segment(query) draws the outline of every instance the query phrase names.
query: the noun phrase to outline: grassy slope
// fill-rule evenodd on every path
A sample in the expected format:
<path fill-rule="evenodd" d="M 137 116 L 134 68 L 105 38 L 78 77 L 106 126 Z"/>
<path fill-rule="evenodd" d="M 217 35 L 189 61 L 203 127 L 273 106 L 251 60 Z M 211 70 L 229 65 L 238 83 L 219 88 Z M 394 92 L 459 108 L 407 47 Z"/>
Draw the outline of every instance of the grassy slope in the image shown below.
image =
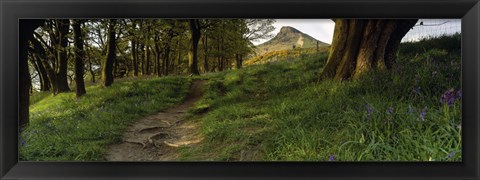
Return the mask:
<path fill-rule="evenodd" d="M 76 99 L 74 92 L 65 93 L 54 96 L 44 93 L 39 93 L 33 96 L 30 108 L 30 125 L 22 135 L 20 142 L 20 160 L 34 161 L 39 160 L 45 161 L 68 160 L 102 160 L 105 146 L 120 140 L 124 130 L 131 121 L 181 102 L 188 93 L 190 80 L 182 77 L 167 77 L 133 81 L 129 80 L 117 81 L 109 88 L 94 86 L 87 87 L 87 94 L 80 99 Z"/>
<path fill-rule="evenodd" d="M 458 36 L 401 45 L 398 67 L 390 73 L 382 72 L 374 72 L 352 82 L 316 82 L 327 57 L 326 53 L 294 60 L 252 66 L 236 71 L 230 71 L 211 75 L 206 95 L 197 105 L 196 113 L 207 111 L 201 120 L 205 140 L 199 147 L 182 148 L 182 159 L 189 160 L 195 159 L 202 160 L 327 160 L 333 155 L 337 161 L 373 160 L 428 161 L 461 160 L 461 130 L 458 126 L 461 120 L 461 99 L 456 101 L 452 106 L 442 105 L 439 100 L 442 94 L 449 89 L 460 90 L 460 38 Z M 444 40 L 447 46 L 428 47 Z M 425 110 L 425 121 L 421 120 L 422 110 Z M 371 113 L 367 112 L 367 106 L 373 109 Z"/>
<path fill-rule="evenodd" d="M 253 57 L 245 61 L 244 65 L 255 65 L 269 63 L 279 61 L 291 60 L 301 58 L 306 58 L 311 56 L 315 56 L 319 53 L 325 53 L 328 51 L 329 47 L 320 47 L 317 52 L 316 46 L 315 48 L 302 48 L 290 49 L 274 51 L 271 51 L 261 55 Z"/>
<path fill-rule="evenodd" d="M 210 80 L 204 97 L 191 113 L 203 115 L 195 119 L 201 122 L 205 140 L 200 146 L 181 149 L 183 160 L 326 160 L 333 154 L 337 160 L 345 161 L 354 160 L 461 160 L 461 129 L 457 127 L 461 118 L 461 101 L 457 100 L 453 106 L 441 105 L 438 99 L 447 90 L 460 88 L 460 73 L 459 36 L 438 39 L 401 45 L 398 68 L 391 73 L 379 72 L 365 75 L 361 79 L 350 82 L 318 82 L 317 78 L 327 58 L 326 52 L 293 58 L 261 65 L 253 65 L 243 69 L 210 74 L 199 78 Z M 190 78 L 169 77 L 165 78 L 136 81 L 116 81 L 112 88 L 88 87 L 86 96 L 79 100 L 74 97 L 74 92 L 52 96 L 42 92 L 31 97 L 31 124 L 20 138 L 20 160 L 101 160 L 105 146 L 120 140 L 124 128 L 133 120 L 180 102 L 188 92 Z M 425 122 L 421 122 L 420 113 L 426 108 Z M 368 118 L 367 106 L 373 109 Z M 451 159 L 446 156 L 452 152 L 456 153 Z M 390 107 L 393 111 L 387 112 Z"/>

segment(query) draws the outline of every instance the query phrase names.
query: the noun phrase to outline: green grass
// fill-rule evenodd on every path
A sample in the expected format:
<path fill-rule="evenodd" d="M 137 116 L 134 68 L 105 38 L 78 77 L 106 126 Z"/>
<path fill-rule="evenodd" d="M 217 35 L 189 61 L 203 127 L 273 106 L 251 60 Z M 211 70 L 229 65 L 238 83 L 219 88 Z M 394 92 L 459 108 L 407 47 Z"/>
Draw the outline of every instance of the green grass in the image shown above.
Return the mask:
<path fill-rule="evenodd" d="M 192 80 L 199 79 L 207 80 L 204 97 L 197 102 L 189 117 L 199 123 L 204 140 L 196 146 L 180 148 L 180 160 L 213 160 L 232 161 L 236 160 L 311 161 L 326 161 L 333 155 L 337 161 L 461 161 L 461 98 L 455 100 L 451 106 L 442 104 L 439 99 L 448 90 L 461 90 L 461 68 L 459 35 L 455 35 L 400 45 L 397 67 L 388 72 L 369 72 L 356 80 L 340 82 L 332 81 L 319 81 L 319 76 L 328 56 L 326 52 L 301 55 L 286 60 L 248 66 L 242 69 L 207 74 L 190 78 L 182 77 L 157 78 L 141 80 L 118 80 L 109 88 L 91 86 L 87 88 L 87 94 L 80 99 L 75 98 L 74 91 L 53 96 L 47 93 L 36 93 L 31 97 L 30 116 L 31 123 L 20 137 L 20 160 L 31 161 L 47 161 L 70 160 L 95 161 L 102 160 L 106 146 L 120 141 L 123 131 L 132 121 L 179 103 L 185 98 Z"/>
<path fill-rule="evenodd" d="M 450 43 L 455 45 L 431 48 L 432 42 L 425 40 L 417 43 L 402 44 L 397 68 L 389 72 L 371 72 L 354 81 L 343 82 L 323 81 L 318 83 L 318 76 L 327 58 L 326 52 L 316 56 L 302 57 L 295 60 L 250 66 L 243 69 L 210 75 L 205 97 L 196 104 L 197 110 L 192 111 L 205 113 L 200 120 L 205 139 L 201 145 L 181 149 L 181 160 L 261 160 L 326 161 L 332 154 L 338 161 L 461 161 L 461 130 L 458 126 L 461 122 L 461 99 L 456 100 L 452 106 L 440 104 L 440 97 L 449 89 L 460 90 L 460 65 L 461 61 L 459 53 L 450 53 L 460 48 L 460 43 Z M 410 48 L 427 46 L 429 50 L 422 48 Z M 420 117 L 425 110 L 424 121 Z M 374 110 L 367 112 L 367 106 Z M 446 41 L 435 39 L 435 42 Z"/>
<path fill-rule="evenodd" d="M 180 102 L 185 98 L 189 91 L 190 79 L 182 77 L 168 77 L 166 78 L 155 78 L 143 80 L 123 80 L 117 81 L 109 88 L 94 86 L 87 87 L 87 93 L 84 97 L 77 99 L 74 92 L 63 93 L 55 96 L 47 93 L 36 93 L 31 97 L 30 114 L 30 124 L 21 135 L 20 146 L 20 161 L 65 161 L 74 160 L 93 161 L 102 160 L 106 146 L 120 141 L 124 130 L 131 122 L 143 116 L 157 112 Z"/>

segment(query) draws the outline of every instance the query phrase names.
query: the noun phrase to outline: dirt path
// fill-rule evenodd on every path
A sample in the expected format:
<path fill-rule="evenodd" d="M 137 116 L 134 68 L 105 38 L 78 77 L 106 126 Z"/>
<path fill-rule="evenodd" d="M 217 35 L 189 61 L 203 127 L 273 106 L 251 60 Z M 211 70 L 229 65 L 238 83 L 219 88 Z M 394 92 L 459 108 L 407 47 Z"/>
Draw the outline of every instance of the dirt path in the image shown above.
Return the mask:
<path fill-rule="evenodd" d="M 194 122 L 186 120 L 188 110 L 193 107 L 195 102 L 199 100 L 203 94 L 203 86 L 205 81 L 193 81 L 190 92 L 184 103 L 165 110 L 156 114 L 142 118 L 128 127 L 123 135 L 123 140 L 121 143 L 112 145 L 108 147 L 105 157 L 106 161 L 160 161 L 177 160 L 178 154 L 177 148 L 181 146 L 195 145 L 202 140 L 199 131 L 198 124 Z"/>

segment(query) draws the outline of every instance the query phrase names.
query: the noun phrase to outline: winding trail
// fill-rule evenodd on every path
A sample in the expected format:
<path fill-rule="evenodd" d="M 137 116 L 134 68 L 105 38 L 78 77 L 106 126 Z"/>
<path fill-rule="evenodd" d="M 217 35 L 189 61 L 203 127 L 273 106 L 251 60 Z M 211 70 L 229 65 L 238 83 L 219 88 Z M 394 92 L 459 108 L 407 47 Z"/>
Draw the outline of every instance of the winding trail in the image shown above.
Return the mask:
<path fill-rule="evenodd" d="M 107 148 L 105 158 L 108 161 L 162 161 L 177 160 L 179 155 L 177 149 L 179 146 L 189 146 L 194 145 L 203 140 L 199 132 L 199 127 L 198 123 L 187 120 L 188 110 L 193 107 L 195 102 L 199 100 L 203 94 L 203 87 L 206 81 L 198 80 L 192 83 L 190 93 L 183 103 L 174 107 L 165 110 L 156 114 L 145 117 L 135 122 L 127 128 L 123 135 L 122 142 L 118 144 L 111 145 Z"/>

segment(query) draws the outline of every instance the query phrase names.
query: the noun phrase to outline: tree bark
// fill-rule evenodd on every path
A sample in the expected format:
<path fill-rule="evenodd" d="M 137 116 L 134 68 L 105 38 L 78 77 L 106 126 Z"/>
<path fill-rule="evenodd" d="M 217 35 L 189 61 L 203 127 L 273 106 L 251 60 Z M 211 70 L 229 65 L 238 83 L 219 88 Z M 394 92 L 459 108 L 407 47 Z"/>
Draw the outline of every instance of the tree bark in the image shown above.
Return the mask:
<path fill-rule="evenodd" d="M 138 57 L 137 53 L 136 40 L 131 40 L 132 50 L 133 67 L 134 72 L 134 76 L 137 77 L 138 75 Z"/>
<path fill-rule="evenodd" d="M 63 20 L 56 20 L 57 34 L 58 38 L 57 49 L 57 59 L 58 65 L 56 71 L 56 78 L 57 88 L 55 94 L 59 94 L 58 93 L 70 91 L 68 84 L 67 72 L 68 64 L 67 50 L 66 49 L 68 45 L 68 39 L 67 35 L 69 31 L 70 24 L 70 20 L 66 19 L 61 19 Z"/>
<path fill-rule="evenodd" d="M 51 82 L 47 73 L 46 67 L 44 66 L 43 61 L 47 58 L 47 54 L 42 46 L 39 41 L 34 38 L 31 38 L 30 41 L 33 45 L 33 52 L 32 56 L 34 60 L 34 63 L 38 70 L 40 77 L 41 84 L 41 88 L 40 91 L 49 91 L 51 87 Z"/>
<path fill-rule="evenodd" d="M 241 69 L 242 67 L 243 62 L 243 58 L 242 55 L 238 54 L 236 54 L 236 67 L 237 69 Z"/>
<path fill-rule="evenodd" d="M 38 60 L 40 60 L 41 63 L 45 69 L 45 71 L 50 83 L 50 85 L 53 91 L 53 93 L 58 92 L 58 85 L 55 71 L 54 69 L 47 60 L 48 58 L 47 52 L 45 50 L 42 45 L 36 38 L 33 38 L 29 41 L 33 43 L 34 50 Z"/>
<path fill-rule="evenodd" d="M 163 64 L 162 66 L 160 62 L 160 58 L 161 52 L 160 47 L 158 43 L 159 43 L 160 39 L 159 35 L 156 33 L 154 37 L 154 41 L 155 57 L 155 62 L 154 67 L 155 73 L 159 78 L 162 74 L 162 72 Z"/>
<path fill-rule="evenodd" d="M 201 35 L 201 30 L 200 23 L 198 19 L 190 19 L 189 22 L 191 32 L 190 43 L 189 54 L 188 52 L 189 58 L 189 72 L 194 75 L 199 75 L 197 56 L 198 45 Z"/>
<path fill-rule="evenodd" d="M 335 19 L 335 26 L 334 35 L 327 63 L 320 77 L 322 79 L 333 79 L 339 81 L 358 78 L 364 73 L 373 69 L 391 69 L 394 64 L 399 43 L 408 30 L 414 26 L 417 21 L 416 19 L 386 20 L 378 20 L 372 19 L 368 20 L 358 19 Z"/>
<path fill-rule="evenodd" d="M 50 90 L 50 81 L 48 77 L 47 73 L 44 66 L 43 65 L 41 61 L 43 61 L 36 56 L 34 56 L 34 63 L 38 70 L 39 75 L 40 79 L 41 85 L 40 91 L 45 92 Z"/>
<path fill-rule="evenodd" d="M 72 23 L 74 33 L 75 59 L 75 74 L 76 92 L 76 96 L 79 97 L 83 96 L 86 93 L 84 81 L 84 64 L 83 60 L 85 57 L 84 46 L 82 29 L 81 28 L 82 21 L 77 19 L 73 21 L 73 25 Z"/>
<path fill-rule="evenodd" d="M 205 40 L 203 40 L 204 52 L 204 69 L 205 73 L 208 72 L 209 72 L 208 56 L 208 37 L 205 35 L 203 39 Z"/>
<path fill-rule="evenodd" d="M 19 120 L 19 129 L 21 133 L 26 125 L 27 126 L 29 122 L 29 97 L 30 99 L 29 89 L 31 88 L 30 75 L 28 65 L 28 41 L 33 39 L 33 34 L 34 30 L 43 24 L 45 20 L 20 20 L 19 23 L 19 113 Z"/>
<path fill-rule="evenodd" d="M 103 86 L 107 87 L 112 85 L 110 84 L 112 84 L 114 80 L 113 73 L 113 67 L 116 56 L 116 45 L 115 38 L 116 34 L 115 30 L 116 20 L 114 19 L 110 19 L 109 22 L 108 33 L 108 37 L 107 42 L 108 40 L 107 54 L 102 64 L 102 74 Z"/>
<path fill-rule="evenodd" d="M 181 69 L 182 64 L 181 47 L 181 38 L 180 36 L 177 42 L 178 53 L 177 60 L 178 61 L 177 68 L 176 67 L 177 74 L 181 74 L 182 72 L 181 73 L 182 67 Z"/>

